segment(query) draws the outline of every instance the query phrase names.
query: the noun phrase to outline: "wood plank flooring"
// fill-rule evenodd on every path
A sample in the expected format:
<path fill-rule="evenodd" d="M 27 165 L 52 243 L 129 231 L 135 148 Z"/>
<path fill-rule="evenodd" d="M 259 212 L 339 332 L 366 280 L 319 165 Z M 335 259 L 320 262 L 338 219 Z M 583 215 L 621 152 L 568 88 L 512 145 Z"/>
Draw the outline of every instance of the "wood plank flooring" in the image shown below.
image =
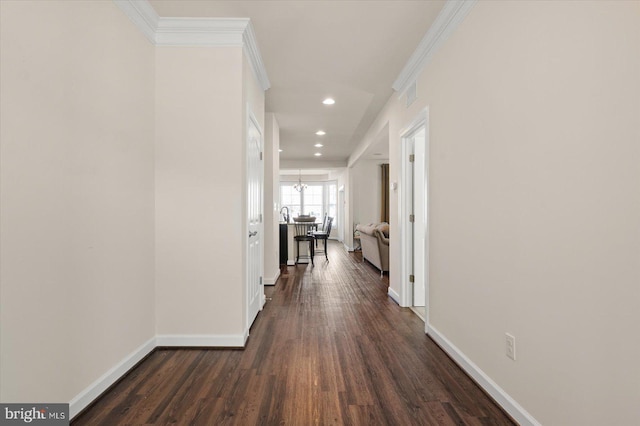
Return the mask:
<path fill-rule="evenodd" d="M 424 334 L 424 323 L 409 309 L 400 307 L 387 296 L 388 280 L 357 254 L 347 253 L 339 243 L 331 242 L 329 249 L 329 263 L 317 256 L 315 267 L 304 265 L 288 267 L 275 286 L 266 287 L 268 301 L 253 326 L 246 349 L 158 349 L 71 423 L 74 425 L 330 425 L 510 425 L 515 424 Z"/>

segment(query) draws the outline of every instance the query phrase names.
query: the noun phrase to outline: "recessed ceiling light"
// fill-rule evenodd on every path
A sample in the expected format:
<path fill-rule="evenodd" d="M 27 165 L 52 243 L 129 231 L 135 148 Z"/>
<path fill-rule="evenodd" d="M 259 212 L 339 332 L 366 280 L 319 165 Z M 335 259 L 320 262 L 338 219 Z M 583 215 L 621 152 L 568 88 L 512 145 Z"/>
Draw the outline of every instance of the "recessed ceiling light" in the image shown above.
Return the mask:
<path fill-rule="evenodd" d="M 283 152 L 283 150 L 281 149 L 279 149 L 279 152 Z"/>
<path fill-rule="evenodd" d="M 315 134 L 319 136 L 327 135 L 326 134 L 326 132 L 322 130 L 318 130 Z"/>
<path fill-rule="evenodd" d="M 383 154 L 379 153 L 373 153 L 374 156 L 380 156 Z"/>
<path fill-rule="evenodd" d="M 326 98 L 322 103 L 326 105 L 331 105 L 335 104 L 335 100 L 331 98 Z"/>
<path fill-rule="evenodd" d="M 317 151 L 314 155 L 318 157 L 321 156 L 322 156 L 322 154 L 318 152 Z"/>
<path fill-rule="evenodd" d="M 316 143 L 314 146 L 318 148 L 323 147 L 323 144 L 319 143 Z"/>

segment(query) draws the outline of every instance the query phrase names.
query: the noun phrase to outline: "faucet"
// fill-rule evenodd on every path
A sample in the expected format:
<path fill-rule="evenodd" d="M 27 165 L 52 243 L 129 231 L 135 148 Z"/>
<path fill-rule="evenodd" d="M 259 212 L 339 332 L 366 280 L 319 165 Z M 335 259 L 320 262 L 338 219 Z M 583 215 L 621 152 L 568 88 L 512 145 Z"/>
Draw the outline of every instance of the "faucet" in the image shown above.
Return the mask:
<path fill-rule="evenodd" d="M 280 215 L 281 213 L 285 222 L 289 223 L 290 220 L 289 215 L 289 210 L 287 206 L 283 206 L 280 211 Z M 286 211 L 286 213 L 283 213 L 283 211 Z"/>

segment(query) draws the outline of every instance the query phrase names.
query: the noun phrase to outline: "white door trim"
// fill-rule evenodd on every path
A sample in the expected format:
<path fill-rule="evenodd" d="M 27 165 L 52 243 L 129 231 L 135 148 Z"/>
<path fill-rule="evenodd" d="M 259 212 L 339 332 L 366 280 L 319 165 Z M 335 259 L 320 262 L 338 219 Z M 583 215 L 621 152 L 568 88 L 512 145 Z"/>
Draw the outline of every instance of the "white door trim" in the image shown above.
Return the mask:
<path fill-rule="evenodd" d="M 420 207 L 416 209 L 414 234 L 418 236 L 414 244 L 420 244 L 418 252 L 422 252 L 424 256 L 420 259 L 415 259 L 416 264 L 420 264 L 425 288 L 425 305 L 426 309 L 425 328 L 428 323 L 429 311 L 429 189 L 429 153 L 430 149 L 429 130 L 429 110 L 427 106 L 400 132 L 401 140 L 401 176 L 402 182 L 399 206 L 400 211 L 401 263 L 401 272 L 402 270 L 399 304 L 405 307 L 411 306 L 412 302 L 411 286 L 409 282 L 409 270 L 411 266 L 409 256 L 411 248 L 410 243 L 408 211 L 410 207 L 409 202 L 409 193 L 410 187 L 407 183 L 410 171 L 409 157 L 408 153 L 415 134 L 424 126 L 425 132 L 424 145 L 418 144 L 413 149 L 415 157 L 414 162 L 414 179 L 416 190 L 414 196 L 413 204 Z"/>
<path fill-rule="evenodd" d="M 401 172 L 400 193 L 399 212 L 401 259 L 401 285 L 398 303 L 403 307 L 410 307 L 412 304 L 411 289 L 412 287 L 408 277 L 413 273 L 413 234 L 411 225 L 409 220 L 409 216 L 413 210 L 412 204 L 413 182 L 412 164 L 410 162 L 408 157 L 414 153 L 413 139 L 410 136 L 413 129 L 408 132 L 404 132 L 401 138 Z"/>

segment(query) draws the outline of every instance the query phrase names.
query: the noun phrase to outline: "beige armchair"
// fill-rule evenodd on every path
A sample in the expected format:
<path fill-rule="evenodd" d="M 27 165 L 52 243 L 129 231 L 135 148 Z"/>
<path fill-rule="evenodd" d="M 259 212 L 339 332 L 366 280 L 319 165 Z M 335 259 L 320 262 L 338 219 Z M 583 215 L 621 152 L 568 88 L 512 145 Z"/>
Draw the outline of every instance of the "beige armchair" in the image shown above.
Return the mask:
<path fill-rule="evenodd" d="M 381 271 L 381 275 L 389 270 L 389 225 L 386 223 L 370 224 L 366 225 L 360 224 L 356 226 L 356 231 L 359 231 L 363 257 L 375 266 Z"/>

